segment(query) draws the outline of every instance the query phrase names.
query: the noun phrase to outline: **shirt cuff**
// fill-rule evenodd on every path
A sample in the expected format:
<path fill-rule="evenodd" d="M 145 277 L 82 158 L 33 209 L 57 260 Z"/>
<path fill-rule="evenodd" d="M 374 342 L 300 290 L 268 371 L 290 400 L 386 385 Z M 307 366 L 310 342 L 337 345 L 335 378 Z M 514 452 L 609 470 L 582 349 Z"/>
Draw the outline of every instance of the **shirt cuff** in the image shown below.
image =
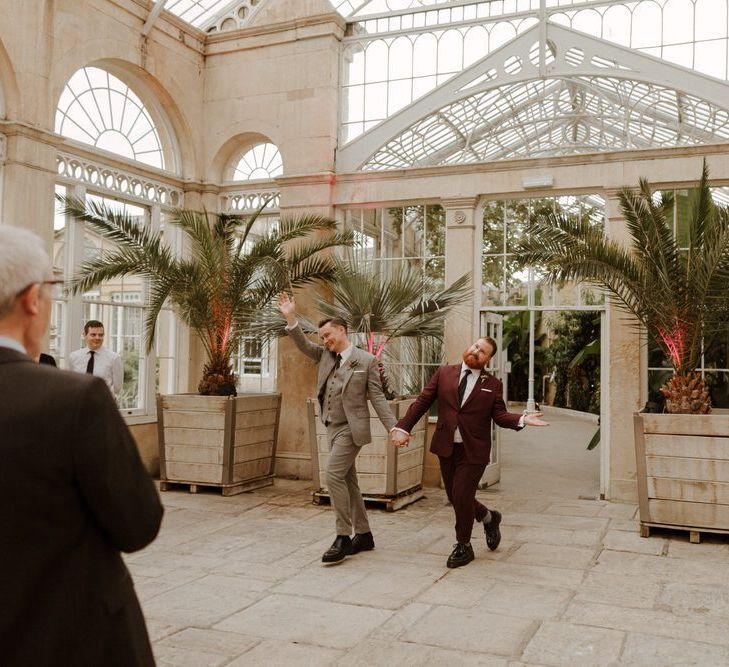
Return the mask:
<path fill-rule="evenodd" d="M 410 433 L 406 431 L 405 430 L 395 426 L 389 431 L 391 433 L 395 431 L 398 431 L 407 435 L 410 435 Z"/>
<path fill-rule="evenodd" d="M 525 425 L 525 415 L 522 415 L 520 418 L 518 425 L 519 428 L 523 428 Z"/>
<path fill-rule="evenodd" d="M 292 330 L 292 329 L 297 327 L 299 324 L 297 319 L 293 324 L 285 326 L 285 330 L 288 331 Z"/>

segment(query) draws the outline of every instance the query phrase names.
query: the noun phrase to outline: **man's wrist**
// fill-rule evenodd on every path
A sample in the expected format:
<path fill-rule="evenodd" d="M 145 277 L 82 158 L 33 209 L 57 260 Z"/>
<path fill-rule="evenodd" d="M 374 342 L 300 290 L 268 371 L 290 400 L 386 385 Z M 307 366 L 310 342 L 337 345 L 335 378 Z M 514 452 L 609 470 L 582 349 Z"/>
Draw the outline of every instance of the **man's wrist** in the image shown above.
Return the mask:
<path fill-rule="evenodd" d="M 407 435 L 409 435 L 411 434 L 407 431 L 403 429 L 396 426 L 392 428 L 391 428 L 389 432 L 390 433 L 397 431 L 403 433 Z"/>
<path fill-rule="evenodd" d="M 298 319 L 296 319 L 292 321 L 294 322 L 289 322 L 287 319 L 287 324 L 285 327 L 286 330 L 290 330 L 298 326 Z"/>

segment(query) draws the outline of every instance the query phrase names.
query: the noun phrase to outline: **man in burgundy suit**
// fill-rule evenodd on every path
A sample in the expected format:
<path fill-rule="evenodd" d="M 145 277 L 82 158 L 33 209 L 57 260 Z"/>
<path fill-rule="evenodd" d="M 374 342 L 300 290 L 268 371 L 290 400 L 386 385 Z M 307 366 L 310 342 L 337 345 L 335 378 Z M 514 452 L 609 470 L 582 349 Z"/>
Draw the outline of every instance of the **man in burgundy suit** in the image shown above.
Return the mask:
<path fill-rule="evenodd" d="M 489 461 L 491 446 L 491 420 L 501 427 L 519 430 L 526 425 L 547 426 L 540 413 L 522 415 L 508 412 L 504 403 L 502 382 L 483 370 L 497 350 L 497 344 L 491 337 L 479 339 L 463 353 L 463 364 L 441 366 L 402 419 L 396 424 L 396 429 L 408 433 L 437 398 L 438 419 L 430 450 L 438 456 L 445 488 L 456 515 L 456 531 L 457 543 L 447 561 L 449 569 L 466 565 L 475 558 L 470 541 L 474 520 L 482 522 L 488 548 L 494 550 L 499 546 L 501 514 L 495 510 L 490 511 L 475 498 L 479 482 Z"/>

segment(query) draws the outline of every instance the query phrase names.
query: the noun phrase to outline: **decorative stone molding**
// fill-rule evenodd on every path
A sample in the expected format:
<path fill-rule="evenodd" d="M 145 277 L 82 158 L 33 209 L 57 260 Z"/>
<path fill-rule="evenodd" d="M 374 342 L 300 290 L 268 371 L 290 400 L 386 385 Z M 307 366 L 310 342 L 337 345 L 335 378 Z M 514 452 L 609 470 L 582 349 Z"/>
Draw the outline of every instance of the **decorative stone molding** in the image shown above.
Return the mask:
<path fill-rule="evenodd" d="M 264 0 L 243 0 L 226 11 L 215 17 L 214 22 L 210 23 L 205 29 L 206 33 L 213 34 L 235 30 L 246 27 L 249 23 L 252 17 Z"/>
<path fill-rule="evenodd" d="M 266 200 L 268 201 L 264 209 L 265 214 L 278 214 L 280 206 L 280 192 L 276 190 L 264 190 L 262 191 L 228 192 L 221 196 L 221 210 L 228 213 L 251 213 L 260 209 Z"/>
<path fill-rule="evenodd" d="M 183 206 L 184 194 L 182 190 L 172 186 L 135 173 L 108 166 L 102 163 L 79 157 L 71 154 L 59 152 L 57 159 L 57 170 L 60 180 L 75 183 L 82 183 L 97 191 L 118 196 L 147 205 L 158 204 L 168 207 L 179 207 Z"/>

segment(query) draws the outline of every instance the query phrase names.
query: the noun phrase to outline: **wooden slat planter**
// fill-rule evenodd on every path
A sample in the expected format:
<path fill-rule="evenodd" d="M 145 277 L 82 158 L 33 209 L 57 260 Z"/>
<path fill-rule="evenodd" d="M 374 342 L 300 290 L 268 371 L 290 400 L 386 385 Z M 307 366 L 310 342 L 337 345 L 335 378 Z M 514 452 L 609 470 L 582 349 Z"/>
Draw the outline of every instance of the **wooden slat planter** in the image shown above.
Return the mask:
<path fill-rule="evenodd" d="M 415 426 L 409 446 L 400 450 L 389 443 L 389 435 L 370 404 L 370 425 L 372 442 L 362 447 L 356 461 L 360 489 L 365 499 L 383 503 L 388 510 L 395 510 L 423 497 L 422 488 L 426 437 L 427 416 L 423 417 Z M 312 474 L 315 498 L 329 497 L 326 485 L 326 471 L 329 455 L 329 445 L 325 427 L 320 419 L 320 407 L 317 399 L 308 399 L 309 426 L 312 466 Z M 397 399 L 388 402 L 396 418 L 402 418 L 415 399 Z"/>
<path fill-rule="evenodd" d="M 231 495 L 272 484 L 281 400 L 281 394 L 246 394 L 235 397 L 203 396 L 193 393 L 158 396 L 158 416 L 161 489 L 166 490 L 168 483 L 188 484 L 193 492 L 198 485 L 220 487 L 223 495 Z"/>
<path fill-rule="evenodd" d="M 701 532 L 729 533 L 729 410 L 715 410 L 709 415 L 684 415 L 639 413 L 634 416 L 637 473 L 641 529 L 641 535 L 649 537 L 651 527 L 666 527 L 688 530 L 692 542 L 699 542 Z"/>

